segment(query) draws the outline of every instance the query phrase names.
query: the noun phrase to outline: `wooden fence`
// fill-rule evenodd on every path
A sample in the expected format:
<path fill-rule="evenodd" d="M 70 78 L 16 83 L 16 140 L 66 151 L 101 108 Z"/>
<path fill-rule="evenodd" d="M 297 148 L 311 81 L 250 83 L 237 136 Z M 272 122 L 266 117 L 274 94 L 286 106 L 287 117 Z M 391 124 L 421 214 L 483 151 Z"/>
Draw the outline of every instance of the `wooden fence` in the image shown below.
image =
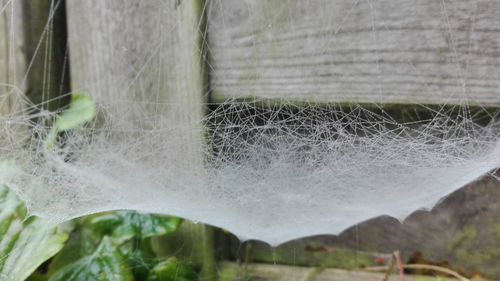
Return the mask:
<path fill-rule="evenodd" d="M 204 103 L 252 97 L 322 102 L 398 104 L 468 104 L 494 107 L 500 105 L 499 75 L 500 71 L 500 2 L 492 0 L 437 1 L 433 0 L 370 0 L 364 1 L 290 0 L 286 1 L 244 0 L 104 0 L 3 0 L 0 5 L 0 115 L 19 109 L 17 100 L 24 94 L 35 104 L 44 104 L 45 108 L 54 109 L 64 104 L 66 99 L 57 97 L 74 90 L 87 90 L 98 100 L 107 100 L 121 93 L 140 101 L 172 102 L 178 104 L 173 114 L 181 122 L 191 122 L 202 117 Z M 202 226 L 185 226 L 188 231 L 202 237 L 200 248 L 213 243 L 213 233 Z M 186 131 L 184 146 L 179 151 L 196 151 L 200 136 Z M 194 153 L 189 157 L 181 157 L 191 169 L 196 162 L 201 167 L 201 156 Z M 381 242 L 369 244 L 376 250 L 391 248 Z M 338 238 L 351 246 L 355 235 L 350 236 Z M 456 224 L 455 234 L 466 226 Z M 314 243 L 329 244 L 329 238 Z M 306 248 L 303 244 L 296 244 L 300 251 Z M 385 221 L 377 227 L 392 225 Z M 453 233 L 446 241 L 454 241 Z M 492 208 L 490 215 L 498 211 Z"/>

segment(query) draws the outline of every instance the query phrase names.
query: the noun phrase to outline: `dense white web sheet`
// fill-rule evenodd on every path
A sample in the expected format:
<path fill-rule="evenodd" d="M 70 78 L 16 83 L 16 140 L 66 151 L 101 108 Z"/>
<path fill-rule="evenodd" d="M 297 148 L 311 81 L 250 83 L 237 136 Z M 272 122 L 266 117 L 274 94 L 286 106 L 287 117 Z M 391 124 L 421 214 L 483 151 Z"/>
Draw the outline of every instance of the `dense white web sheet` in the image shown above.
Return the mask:
<path fill-rule="evenodd" d="M 28 151 L 11 153 L 15 166 L 23 168 L 23 174 L 6 181 L 25 201 L 33 214 L 55 221 L 60 221 L 95 212 L 117 209 L 132 209 L 180 216 L 226 228 L 244 239 L 253 238 L 276 244 L 298 237 L 325 233 L 336 234 L 355 223 L 383 214 L 401 219 L 421 207 L 431 207 L 442 197 L 499 166 L 500 152 L 498 124 L 477 125 L 462 117 L 449 118 L 444 110 L 436 113 L 432 119 L 408 123 L 397 122 L 384 115 L 359 107 L 343 110 L 330 106 L 306 105 L 284 105 L 268 108 L 252 103 L 228 103 L 215 110 L 200 124 L 192 124 L 192 128 L 179 127 L 160 114 L 150 117 L 152 122 L 137 128 L 137 119 L 122 119 L 126 112 L 142 112 L 140 104 L 115 107 L 113 113 L 101 106 L 101 114 L 107 116 L 102 123 L 75 130 L 65 135 L 65 143 L 49 154 L 42 153 L 39 142 L 34 139 Z M 185 145 L 184 132 L 200 128 L 206 131 L 204 142 L 190 152 Z M 204 154 L 202 166 L 179 157 L 189 158 L 191 153 Z M 34 124 L 33 128 L 40 135 L 46 134 L 43 127 Z"/>
<path fill-rule="evenodd" d="M 476 109 L 472 113 L 465 98 L 459 104 L 430 107 L 415 105 L 416 110 L 404 118 L 397 118 L 375 104 L 342 106 L 331 103 L 305 103 L 280 98 L 276 100 L 252 99 L 241 101 L 229 99 L 219 104 L 192 104 L 180 110 L 176 99 L 165 102 L 148 100 L 145 93 L 140 94 L 142 99 L 134 92 L 90 93 L 99 111 L 93 121 L 63 134 L 58 144 L 48 150 L 44 143 L 57 113 L 43 111 L 33 116 L 35 105 L 19 100 L 19 91 L 5 90 L 0 101 L 3 105 L 12 99 L 23 105 L 1 116 L 0 161 L 4 161 L 0 173 L 0 182 L 9 186 L 25 201 L 31 214 L 57 222 L 100 211 L 122 209 L 131 209 L 179 216 L 225 228 L 243 239 L 259 239 L 275 245 L 294 238 L 317 234 L 337 234 L 351 225 L 379 215 L 388 215 L 401 219 L 417 209 L 431 207 L 444 196 L 500 166 L 500 127 L 494 110 Z M 200 120 L 189 118 L 189 113 L 206 108 L 207 114 Z M 215 81 L 228 73 L 214 69 Z M 125 84 L 141 87 L 138 79 Z M 151 60 L 143 58 L 143 71 Z"/>

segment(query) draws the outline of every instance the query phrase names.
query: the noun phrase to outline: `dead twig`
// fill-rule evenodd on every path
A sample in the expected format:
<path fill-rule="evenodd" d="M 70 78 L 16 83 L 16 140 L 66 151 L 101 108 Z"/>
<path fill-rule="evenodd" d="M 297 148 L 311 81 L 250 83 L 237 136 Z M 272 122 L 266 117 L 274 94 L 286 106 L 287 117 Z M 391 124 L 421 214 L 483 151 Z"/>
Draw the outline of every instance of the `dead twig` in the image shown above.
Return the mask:
<path fill-rule="evenodd" d="M 390 276 L 392 273 L 394 269 L 396 262 L 394 258 L 391 259 L 391 264 L 389 265 L 385 275 L 383 279 L 383 281 L 388 281 Z"/>
<path fill-rule="evenodd" d="M 450 269 L 443 267 L 433 265 L 421 264 L 402 264 L 401 267 L 407 269 L 425 269 L 443 273 L 447 274 L 461 281 L 471 281 L 471 280 Z M 384 271 L 388 270 L 391 266 L 377 266 L 375 267 L 369 267 L 363 269 L 366 271 Z"/>
<path fill-rule="evenodd" d="M 404 272 L 402 264 L 399 253 L 399 251 L 395 251 L 392 255 L 391 263 L 387 270 L 385 275 L 383 281 L 388 281 L 388 280 L 394 269 L 395 265 L 397 265 L 399 270 L 399 281 L 403 281 L 404 279 Z"/>
<path fill-rule="evenodd" d="M 404 281 L 404 271 L 403 264 L 401 260 L 399 251 L 395 251 L 393 254 L 393 257 L 396 261 L 399 271 L 399 279 L 400 281 Z"/>

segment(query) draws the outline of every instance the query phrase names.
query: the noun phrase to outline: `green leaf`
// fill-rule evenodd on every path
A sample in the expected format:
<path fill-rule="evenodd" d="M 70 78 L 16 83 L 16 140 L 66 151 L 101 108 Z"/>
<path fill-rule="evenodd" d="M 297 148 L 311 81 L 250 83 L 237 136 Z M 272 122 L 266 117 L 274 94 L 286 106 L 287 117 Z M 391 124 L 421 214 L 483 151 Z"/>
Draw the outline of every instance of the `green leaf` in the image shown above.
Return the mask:
<path fill-rule="evenodd" d="M 85 93 L 81 92 L 76 92 L 72 94 L 70 103 L 69 108 L 56 117 L 54 125 L 49 132 L 45 138 L 43 145 L 45 151 L 50 151 L 56 142 L 58 134 L 68 130 L 73 129 L 86 123 L 90 121 L 94 118 L 96 111 L 95 106 L 90 96 Z"/>
<path fill-rule="evenodd" d="M 179 226 L 183 219 L 172 217 L 149 214 L 142 214 L 132 211 L 121 211 L 113 213 L 107 213 L 100 215 L 94 216 L 89 219 L 89 225 L 97 231 L 102 233 L 111 235 L 114 241 L 120 244 L 132 238 L 147 238 L 164 235 L 174 232 Z M 109 229 L 111 225 L 113 229 Z"/>
<path fill-rule="evenodd" d="M 23 227 L 21 231 L 10 237 L 13 243 L 5 254 L 4 258 L 6 258 L 0 276 L 8 276 L 8 280 L 24 280 L 44 262 L 57 253 L 63 246 L 68 236 L 65 230 L 47 223 L 39 219 L 35 219 Z"/>
<path fill-rule="evenodd" d="M 137 280 L 145 280 L 149 271 L 156 263 L 153 252 L 150 248 L 150 242 L 148 238 L 166 234 L 175 231 L 181 222 L 181 219 L 155 215 L 140 214 L 132 211 L 119 211 L 117 212 L 107 212 L 88 216 L 79 221 L 79 225 L 64 248 L 53 260 L 49 266 L 49 275 L 57 274 L 70 264 L 74 264 L 83 257 L 93 255 L 97 248 L 101 247 L 99 242 L 103 239 L 109 240 L 116 251 L 120 253 L 128 267 L 133 269 L 132 273 L 136 276 L 142 277 Z"/>
<path fill-rule="evenodd" d="M 95 252 L 100 243 L 101 237 L 100 235 L 96 235 L 94 232 L 87 228 L 81 227 L 77 227 L 70 237 L 69 240 L 61 251 L 54 257 L 50 263 L 48 270 L 48 275 L 50 276 L 65 266 L 78 260 L 82 257 L 90 255 Z"/>
<path fill-rule="evenodd" d="M 49 278 L 45 275 L 41 273 L 35 272 L 26 279 L 26 281 L 47 281 L 48 279 Z"/>
<path fill-rule="evenodd" d="M 180 263 L 176 258 L 170 258 L 158 264 L 152 269 L 148 277 L 147 281 L 190 281 L 197 280 L 197 272 L 194 267 L 184 263 Z"/>
<path fill-rule="evenodd" d="M 118 213 L 120 212 L 106 212 L 104 213 L 95 214 L 87 216 L 84 220 L 83 224 L 91 229 L 95 232 L 101 235 L 111 235 L 115 228 L 116 228 L 123 223 L 123 216 Z"/>
<path fill-rule="evenodd" d="M 94 104 L 90 96 L 81 92 L 77 92 L 72 94 L 70 104 L 68 109 L 59 115 L 56 119 L 54 128 L 55 127 L 58 132 L 61 132 L 73 129 L 90 121 L 94 118 L 96 111 Z"/>
<path fill-rule="evenodd" d="M 129 265 L 132 270 L 135 280 L 146 280 L 148 276 L 151 269 L 155 266 L 158 261 L 153 253 L 149 251 L 141 249 L 136 249 L 127 253 L 127 261 Z"/>
<path fill-rule="evenodd" d="M 42 264 L 56 254 L 64 245 L 71 228 L 66 225 L 56 226 L 34 217 L 26 220 L 24 217 L 25 213 L 24 205 L 17 199 L 13 192 L 9 191 L 7 187 L 0 187 L 0 280 L 11 281 L 20 281 L 24 280 Z"/>
<path fill-rule="evenodd" d="M 95 252 L 63 267 L 53 275 L 51 277 L 49 281 L 133 281 L 133 275 L 124 258 L 118 249 L 108 237 L 104 237 L 99 246 Z"/>

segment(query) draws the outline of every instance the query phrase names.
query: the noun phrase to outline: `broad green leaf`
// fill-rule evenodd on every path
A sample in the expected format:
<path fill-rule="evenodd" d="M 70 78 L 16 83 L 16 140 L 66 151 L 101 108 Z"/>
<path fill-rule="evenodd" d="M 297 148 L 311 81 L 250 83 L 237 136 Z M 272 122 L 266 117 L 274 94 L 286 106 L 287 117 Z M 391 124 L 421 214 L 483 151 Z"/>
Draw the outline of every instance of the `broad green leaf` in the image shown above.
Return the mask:
<path fill-rule="evenodd" d="M 180 218 L 148 214 L 142 214 L 135 212 L 125 212 L 121 214 L 123 218 L 122 224 L 119 225 L 113 232 L 113 237 L 119 241 L 124 241 L 133 237 L 146 238 L 163 235 L 174 232 L 178 227 L 182 221 Z"/>
<path fill-rule="evenodd" d="M 147 281 L 190 281 L 197 280 L 197 272 L 194 267 L 184 263 L 179 262 L 176 258 L 170 258 L 158 264 L 152 269 L 148 277 Z"/>
<path fill-rule="evenodd" d="M 8 251 L 4 255 L 5 261 L 0 276 L 1 280 L 18 281 L 24 280 L 44 262 L 56 254 L 63 246 L 68 236 L 65 229 L 57 227 L 39 219 L 34 219 L 26 225 L 23 225 L 21 230 L 14 235 L 9 237 L 13 243 L 8 247 Z"/>
<path fill-rule="evenodd" d="M 110 234 L 116 243 L 122 243 L 135 237 L 138 238 L 146 238 L 164 235 L 175 231 L 183 220 L 179 218 L 148 214 L 142 214 L 132 211 L 119 211 L 121 212 L 109 213 L 98 216 L 94 216 L 89 220 L 89 224 L 95 229 L 105 234 Z M 109 226 L 113 226 L 112 230 Z"/>
<path fill-rule="evenodd" d="M 97 233 L 104 235 L 111 235 L 115 228 L 116 228 L 123 223 L 123 216 L 118 212 L 107 212 L 103 213 L 95 214 L 87 216 L 82 223 Z"/>
<path fill-rule="evenodd" d="M 81 92 L 77 92 L 72 94 L 70 103 L 69 108 L 57 117 L 55 123 L 55 127 L 58 132 L 66 131 L 72 129 L 73 129 L 90 121 L 94 118 L 96 111 L 94 104 L 90 96 L 86 94 Z"/>
<path fill-rule="evenodd" d="M 124 258 L 118 249 L 108 237 L 104 237 L 99 246 L 94 253 L 83 257 L 76 261 L 65 266 L 51 276 L 50 281 L 133 281 L 133 275 Z"/>
<path fill-rule="evenodd" d="M 47 281 L 48 279 L 48 277 L 44 274 L 37 272 L 35 272 L 26 279 L 26 281 Z"/>
<path fill-rule="evenodd" d="M 94 118 L 96 111 L 95 106 L 90 96 L 82 92 L 77 92 L 72 94 L 70 103 L 69 108 L 56 117 L 54 125 L 49 132 L 44 141 L 43 144 L 45 151 L 50 151 L 56 142 L 57 137 L 59 133 L 69 130 L 73 129 L 86 123 L 90 121 Z"/>
<path fill-rule="evenodd" d="M 150 248 L 150 242 L 147 238 L 166 234 L 175 231 L 181 222 L 181 219 L 154 215 L 141 214 L 131 211 L 119 211 L 117 212 L 109 212 L 91 215 L 84 218 L 79 222 L 80 225 L 67 244 L 59 254 L 55 256 L 49 267 L 49 275 L 55 274 L 67 267 L 69 264 L 73 264 L 78 261 L 83 257 L 92 255 L 96 250 L 99 245 L 99 241 L 104 237 L 112 242 L 111 245 L 124 256 L 125 263 L 128 263 L 130 268 L 134 268 L 133 273 L 136 277 L 140 276 L 142 280 L 146 279 L 148 272 L 156 263 L 153 252 Z"/>
<path fill-rule="evenodd" d="M 91 230 L 87 228 L 83 227 L 77 227 L 62 250 L 56 255 L 50 263 L 48 270 L 48 274 L 49 276 L 56 272 L 65 266 L 76 261 L 85 256 L 91 255 L 96 250 L 100 243 L 102 237 Z"/>
<path fill-rule="evenodd" d="M 40 266 L 44 262 L 56 254 L 63 246 L 68 237 L 70 228 L 64 225 L 56 226 L 37 218 L 31 218 L 26 220 L 24 216 L 26 212 L 24 206 L 8 188 L 0 186 L 0 280 L 5 281 L 20 281 L 24 280 Z"/>
<path fill-rule="evenodd" d="M 128 264 L 132 270 L 135 280 L 146 280 L 148 276 L 151 269 L 155 266 L 158 261 L 154 254 L 150 251 L 141 248 L 143 247 L 139 245 L 138 249 L 130 251 L 126 254 Z M 129 242 L 132 243 L 134 242 Z"/>

